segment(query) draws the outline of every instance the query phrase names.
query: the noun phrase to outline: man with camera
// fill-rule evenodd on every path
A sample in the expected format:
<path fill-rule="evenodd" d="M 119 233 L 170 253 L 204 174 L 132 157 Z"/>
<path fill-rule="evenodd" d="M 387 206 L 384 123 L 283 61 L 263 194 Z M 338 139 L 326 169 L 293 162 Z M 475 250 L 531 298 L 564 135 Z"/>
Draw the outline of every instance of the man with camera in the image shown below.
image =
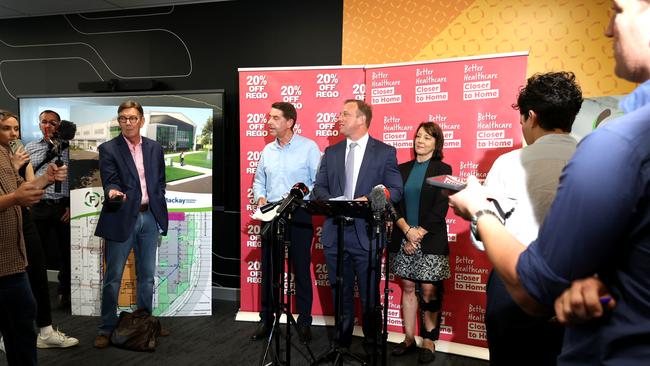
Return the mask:
<path fill-rule="evenodd" d="M 59 254 L 58 277 L 59 282 L 58 293 L 59 306 L 67 309 L 70 305 L 70 214 L 69 181 L 67 176 L 60 184 L 48 186 L 41 200 L 34 205 L 31 210 L 33 220 L 37 227 L 42 242 L 46 243 L 46 239 L 53 239 Z M 69 166 L 69 152 L 67 148 L 67 142 L 60 138 L 61 119 L 58 113 L 52 110 L 44 110 L 39 115 L 39 127 L 43 135 L 41 139 L 32 141 L 24 147 L 29 154 L 36 175 L 42 175 L 46 170 L 49 163 L 59 159 L 64 165 Z M 47 254 L 52 251 L 44 248 Z"/>

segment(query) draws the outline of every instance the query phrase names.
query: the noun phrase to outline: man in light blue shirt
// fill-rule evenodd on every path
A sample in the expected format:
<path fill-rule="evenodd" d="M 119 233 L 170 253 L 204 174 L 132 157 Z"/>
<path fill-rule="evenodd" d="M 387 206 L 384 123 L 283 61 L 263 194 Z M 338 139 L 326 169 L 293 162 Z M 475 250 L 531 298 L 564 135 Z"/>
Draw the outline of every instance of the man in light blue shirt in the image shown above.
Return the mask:
<path fill-rule="evenodd" d="M 281 200 L 291 189 L 294 184 L 303 183 L 312 191 L 321 154 L 317 145 L 313 140 L 297 135 L 293 131 L 297 118 L 297 112 L 292 104 L 285 102 L 272 103 L 268 123 L 269 133 L 275 137 L 274 141 L 266 145 L 262 152 L 253 182 L 254 197 L 258 206 Z M 311 217 L 304 209 L 298 208 L 293 213 L 289 233 L 291 241 L 290 252 L 294 270 L 296 289 L 296 312 L 299 316 L 297 322 L 301 342 L 308 342 L 311 338 L 311 330 L 312 284 L 310 271 L 311 255 L 310 251 L 313 232 Z M 267 234 L 262 236 L 262 308 L 260 314 L 261 322 L 251 337 L 251 341 L 265 338 L 270 332 L 274 318 L 275 306 L 277 302 L 279 279 L 280 260 L 283 249 L 274 239 L 275 230 L 261 230 Z M 275 220 L 263 225 L 274 225 Z"/>

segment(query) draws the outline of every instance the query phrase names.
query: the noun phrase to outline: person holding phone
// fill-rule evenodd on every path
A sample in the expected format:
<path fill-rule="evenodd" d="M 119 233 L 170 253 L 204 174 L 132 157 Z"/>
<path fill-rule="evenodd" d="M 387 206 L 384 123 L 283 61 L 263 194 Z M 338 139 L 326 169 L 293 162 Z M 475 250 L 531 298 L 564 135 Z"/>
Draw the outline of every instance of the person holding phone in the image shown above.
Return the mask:
<path fill-rule="evenodd" d="M 3 225 L 0 229 L 0 310 L 0 331 L 4 338 L 3 345 L 9 365 L 36 365 L 37 361 L 36 349 L 38 337 L 34 331 L 37 304 L 32 293 L 26 269 L 29 260 L 23 232 L 23 215 L 20 209 L 30 206 L 39 201 L 44 193 L 44 188 L 56 180 L 61 182 L 67 175 L 67 166 L 58 167 L 54 164 L 49 164 L 44 174 L 29 181 L 24 181 L 13 166 L 8 142 L 18 137 L 19 128 L 16 116 L 9 112 L 0 110 L 0 221 Z M 26 163 L 23 156 L 22 164 Z"/>
<path fill-rule="evenodd" d="M 405 340 L 393 348 L 392 356 L 401 356 L 416 350 L 415 333 L 418 305 L 423 318 L 420 333 L 424 340 L 418 356 L 419 363 L 429 363 L 435 359 L 435 340 L 439 338 L 440 315 L 443 291 L 442 281 L 450 277 L 449 251 L 445 218 L 448 210 L 448 201 L 439 188 L 426 183 L 426 178 L 441 175 L 448 175 L 452 173 L 451 167 L 442 161 L 444 140 L 441 128 L 435 122 L 423 122 L 418 126 L 414 141 L 415 159 L 399 165 L 399 170 L 404 183 L 404 196 L 395 209 L 398 215 L 389 249 L 397 253 L 392 263 L 392 272 L 401 277 L 402 299 L 402 317 L 405 329 Z"/>
<path fill-rule="evenodd" d="M 25 207 L 21 207 L 23 222 L 23 234 L 28 262 L 27 271 L 30 286 L 36 302 L 36 324 L 39 329 L 39 334 L 37 338 L 37 348 L 65 348 L 74 346 L 79 343 L 78 339 L 66 335 L 57 329 L 53 329 L 50 301 L 50 295 L 45 262 L 45 256 L 38 231 L 31 218 L 30 210 Z M 20 127 L 17 117 L 11 113 L 4 111 L 0 129 L 0 146 L 9 149 L 12 166 L 24 180 L 29 182 L 34 180 L 35 176 L 29 155 L 25 150 L 19 137 Z M 2 342 L 0 338 L 0 349 Z"/>

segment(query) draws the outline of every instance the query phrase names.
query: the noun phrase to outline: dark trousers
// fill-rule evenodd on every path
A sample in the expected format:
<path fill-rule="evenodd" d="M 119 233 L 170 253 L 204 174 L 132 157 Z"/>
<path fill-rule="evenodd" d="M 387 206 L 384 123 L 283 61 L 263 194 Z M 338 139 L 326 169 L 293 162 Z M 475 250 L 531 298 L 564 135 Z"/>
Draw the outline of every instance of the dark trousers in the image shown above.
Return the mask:
<path fill-rule="evenodd" d="M 313 227 L 311 221 L 311 216 L 304 209 L 298 208 L 293 213 L 288 236 L 290 240 L 289 254 L 292 259 L 293 275 L 295 286 L 296 309 L 292 310 L 293 315 L 298 313 L 299 317 L 297 321 L 299 325 L 311 325 L 312 320 L 311 311 L 313 299 L 313 293 L 310 267 L 311 263 L 311 245 L 313 237 Z M 284 247 L 276 239 L 277 222 L 275 220 L 271 223 L 264 223 L 263 230 L 270 225 L 262 239 L 262 281 L 261 308 L 260 319 L 268 324 L 273 323 L 275 309 L 280 295 L 279 288 L 282 265 L 281 259 L 284 258 Z"/>
<path fill-rule="evenodd" d="M 564 328 L 556 322 L 549 322 L 550 317 L 534 317 L 527 314 L 517 305 L 507 291 L 503 282 L 493 270 L 489 275 L 487 289 L 486 327 L 491 365 L 555 365 L 562 346 Z"/>
<path fill-rule="evenodd" d="M 26 269 L 33 294 L 36 301 L 36 323 L 39 328 L 47 326 L 52 324 L 51 312 L 50 297 L 45 258 L 39 234 L 35 225 L 32 220 L 29 210 L 22 208 L 23 220 L 23 234 L 27 253 L 28 265 Z"/>
<path fill-rule="evenodd" d="M 33 326 L 36 309 L 35 301 L 31 291 L 26 272 L 0 277 L 0 331 L 3 335 L 6 352 L 7 362 L 11 366 L 37 365 L 36 339 L 36 334 Z"/>
<path fill-rule="evenodd" d="M 32 207 L 31 212 L 33 221 L 37 228 L 41 240 L 41 244 L 46 248 L 56 242 L 59 255 L 58 276 L 59 283 L 58 294 L 68 296 L 70 295 L 70 269 L 71 265 L 70 254 L 70 224 L 60 220 L 69 204 L 64 201 L 56 203 L 46 203 L 42 201 Z M 48 253 L 46 249 L 45 253 Z"/>
<path fill-rule="evenodd" d="M 378 294 L 375 281 L 375 270 L 371 263 L 370 252 L 362 248 L 358 240 L 355 225 L 347 225 L 344 230 L 343 271 L 342 308 L 342 337 L 338 341 L 340 346 L 350 347 L 354 323 L 354 305 L 355 275 L 356 275 L 362 306 L 363 317 L 362 324 L 363 333 L 367 341 L 371 341 L 375 336 L 376 326 L 375 328 L 374 309 Z M 336 299 L 337 244 L 335 240 L 332 246 L 326 246 L 324 250 L 329 280 L 333 290 L 333 298 Z"/>

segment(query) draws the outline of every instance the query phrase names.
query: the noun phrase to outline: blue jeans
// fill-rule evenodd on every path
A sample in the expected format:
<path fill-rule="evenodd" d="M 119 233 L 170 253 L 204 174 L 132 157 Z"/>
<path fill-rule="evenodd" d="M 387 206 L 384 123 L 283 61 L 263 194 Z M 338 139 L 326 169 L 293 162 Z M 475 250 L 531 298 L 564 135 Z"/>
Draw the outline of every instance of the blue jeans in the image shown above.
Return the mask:
<path fill-rule="evenodd" d="M 0 331 L 4 338 L 7 360 L 9 365 L 37 365 L 36 339 L 36 334 L 34 324 L 36 313 L 36 303 L 29 284 L 28 278 L 26 272 L 0 277 Z"/>
<path fill-rule="evenodd" d="M 158 244 L 159 232 L 154 216 L 150 211 L 139 212 L 132 236 L 125 241 L 119 242 L 106 240 L 105 247 L 105 254 L 106 266 L 102 291 L 101 315 L 102 323 L 98 330 L 98 334 L 109 335 L 117 325 L 117 306 L 118 296 L 125 264 L 132 247 L 135 253 L 137 302 L 138 308 L 146 309 L 150 312 L 152 311 L 154 278 L 156 263 L 156 253 Z"/>

